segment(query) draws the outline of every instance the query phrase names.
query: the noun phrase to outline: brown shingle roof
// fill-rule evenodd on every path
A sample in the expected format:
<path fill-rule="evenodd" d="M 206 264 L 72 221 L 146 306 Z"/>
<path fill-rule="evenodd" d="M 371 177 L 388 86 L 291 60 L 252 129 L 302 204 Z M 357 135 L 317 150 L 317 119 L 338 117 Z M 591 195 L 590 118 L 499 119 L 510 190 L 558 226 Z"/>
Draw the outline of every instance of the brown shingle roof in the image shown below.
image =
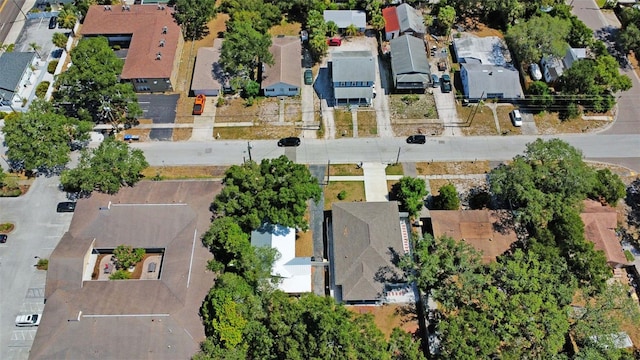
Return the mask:
<path fill-rule="evenodd" d="M 298 87 L 301 87 L 301 72 L 302 68 L 301 61 L 301 43 L 298 37 L 287 36 L 283 37 L 273 37 L 270 51 L 273 55 L 274 65 L 267 65 L 263 74 L 262 87 L 265 88 L 278 83 L 283 83 Z"/>
<path fill-rule="evenodd" d="M 376 279 L 376 274 L 379 270 L 387 268 L 399 275 L 400 273 L 392 262 L 394 253 L 400 255 L 404 254 L 400 226 L 400 219 L 397 202 L 373 202 L 333 203 L 332 210 L 333 257 L 331 260 L 334 283 L 342 287 L 342 301 L 376 301 L 382 296 L 385 284 Z"/>
<path fill-rule="evenodd" d="M 174 21 L 171 8 L 165 6 L 163 10 L 158 10 L 157 5 L 130 5 L 130 11 L 123 11 L 119 6 L 113 6 L 111 11 L 105 11 L 104 6 L 94 5 L 89 8 L 80 33 L 85 36 L 114 35 L 132 35 L 131 41 L 121 76 L 122 79 L 150 78 L 170 78 L 173 70 L 174 60 L 177 55 L 178 44 L 182 36 L 180 28 Z M 161 59 L 156 61 L 156 56 L 159 51 L 162 55 Z M 164 46 L 159 47 L 161 39 L 165 41 Z M 163 29 L 166 25 L 167 33 L 163 35 Z"/>
<path fill-rule="evenodd" d="M 594 249 L 603 251 L 610 266 L 617 267 L 628 264 L 619 240 L 615 232 L 617 225 L 617 215 L 616 210 L 610 207 L 603 206 L 598 202 L 591 200 L 584 201 L 584 209 L 580 216 L 584 224 L 585 238 L 594 243 Z"/>
<path fill-rule="evenodd" d="M 517 241 L 517 237 L 513 229 L 506 229 L 499 232 L 495 226 L 499 221 L 499 213 L 494 211 L 484 210 L 465 210 L 461 211 L 449 210 L 430 210 L 434 238 L 445 235 L 457 240 L 463 240 L 482 253 L 482 260 L 486 263 L 493 261 L 500 255 L 507 251 L 514 242 Z"/>
<path fill-rule="evenodd" d="M 219 182 L 207 181 L 170 182 L 142 182 L 134 188 L 125 188 L 116 195 L 95 194 L 78 202 L 70 228 L 51 255 L 45 292 L 46 304 L 42 320 L 30 353 L 31 359 L 130 359 L 134 358 L 165 359 L 190 358 L 206 335 L 197 311 L 213 283 L 213 275 L 204 269 L 212 254 L 200 243 L 200 236 L 208 228 L 210 217 L 209 204 L 221 186 Z M 164 248 L 159 280 L 97 281 L 81 281 L 87 255 L 93 250 L 113 248 L 121 244 L 127 244 L 135 247 Z M 68 321 L 77 318 L 81 310 L 80 321 Z"/>

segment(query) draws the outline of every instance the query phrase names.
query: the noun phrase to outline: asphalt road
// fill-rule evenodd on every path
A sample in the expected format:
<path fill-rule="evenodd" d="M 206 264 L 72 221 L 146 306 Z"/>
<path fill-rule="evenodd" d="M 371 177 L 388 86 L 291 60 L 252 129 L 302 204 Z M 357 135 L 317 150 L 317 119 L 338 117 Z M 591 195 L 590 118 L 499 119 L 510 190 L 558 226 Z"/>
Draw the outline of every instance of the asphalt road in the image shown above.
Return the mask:
<path fill-rule="evenodd" d="M 68 228 L 73 214 L 69 213 L 63 214 L 56 213 L 56 203 L 65 200 L 65 194 L 58 189 L 59 178 L 55 177 L 50 178 L 40 177 L 33 184 L 26 195 L 16 198 L 0 198 L 0 219 L 4 222 L 14 223 L 16 227 L 10 235 L 6 244 L 0 244 L 0 332 L 0 359 L 7 360 L 27 359 L 37 328 L 18 328 L 13 325 L 17 314 L 41 312 L 44 307 L 44 292 L 46 272 L 37 270 L 34 266 L 38 260 L 35 256 L 47 259 Z"/>
<path fill-rule="evenodd" d="M 20 8 L 24 5 L 25 1 L 23 0 L 0 0 L 0 42 L 4 42 L 20 11 Z"/>
<path fill-rule="evenodd" d="M 508 160 L 523 152 L 526 144 L 538 138 L 548 139 L 560 138 L 582 150 L 585 157 L 589 159 L 608 159 L 612 162 L 625 165 L 637 171 L 640 170 L 640 138 L 636 135 L 613 135 L 581 134 L 580 135 L 548 136 L 433 137 L 423 145 L 410 145 L 405 143 L 404 138 L 356 138 L 331 140 L 315 139 L 303 139 L 301 146 L 297 148 L 278 148 L 275 140 L 250 141 L 252 160 L 259 161 L 264 158 L 272 158 L 295 151 L 295 158 L 298 163 L 313 164 L 325 164 L 329 161 L 334 164 L 345 163 L 372 162 L 394 163 L 398 160 L 402 162 L 441 161 L 467 161 L 480 160 L 501 161 Z M 131 144 L 131 146 L 143 150 L 147 159 L 151 165 L 229 165 L 242 163 L 243 159 L 247 158 L 247 141 L 211 141 L 207 142 L 152 142 Z"/>
<path fill-rule="evenodd" d="M 640 99 L 640 80 L 631 67 L 624 67 L 619 71 L 632 79 L 633 86 L 630 90 L 619 94 L 617 121 L 608 129 L 603 133 L 610 134 L 640 134 L 640 107 L 637 100 Z M 605 41 L 610 49 L 610 51 L 615 51 L 615 45 L 612 41 L 615 33 L 620 24 L 614 14 L 610 13 L 602 13 L 594 0 L 579 0 L 571 2 L 573 6 L 572 12 L 590 28 L 593 30 L 597 37 Z"/>

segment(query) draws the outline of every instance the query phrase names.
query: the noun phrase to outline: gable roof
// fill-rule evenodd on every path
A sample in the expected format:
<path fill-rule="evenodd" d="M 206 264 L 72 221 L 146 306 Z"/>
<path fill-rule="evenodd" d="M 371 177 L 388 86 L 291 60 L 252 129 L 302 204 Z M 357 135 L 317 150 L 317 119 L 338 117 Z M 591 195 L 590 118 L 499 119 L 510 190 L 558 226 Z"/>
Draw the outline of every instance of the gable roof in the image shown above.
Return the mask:
<path fill-rule="evenodd" d="M 285 36 L 283 37 L 273 37 L 271 46 L 269 50 L 273 56 L 274 61 L 274 65 L 267 65 L 263 74 L 262 87 L 265 88 L 280 83 L 284 83 L 292 86 L 301 87 L 301 72 L 302 68 L 301 61 L 301 53 L 302 49 L 300 39 L 293 36 Z"/>
<path fill-rule="evenodd" d="M 274 263 L 272 269 L 272 275 L 279 277 L 281 281 L 278 285 L 279 289 L 287 293 L 298 293 L 311 292 L 311 259 L 308 257 L 295 257 L 296 238 L 295 229 L 285 227 L 278 225 L 264 225 L 260 229 L 256 230 L 251 233 L 251 244 L 257 247 L 261 246 L 274 248 L 278 250 L 280 256 Z"/>
<path fill-rule="evenodd" d="M 468 34 L 465 34 L 460 38 L 453 39 L 453 43 L 456 56 L 459 63 L 478 63 L 488 65 L 504 65 L 511 62 L 511 55 L 504 41 L 496 36 L 480 37 Z"/>
<path fill-rule="evenodd" d="M 33 61 L 35 54 L 34 52 L 5 52 L 0 54 L 0 101 L 3 99 L 10 100 L 20 84 L 20 82 L 26 70 Z"/>
<path fill-rule="evenodd" d="M 362 10 L 323 10 L 323 16 L 326 22 L 332 21 L 341 29 L 346 28 L 353 24 L 358 28 L 362 29 L 366 27 L 366 13 Z"/>
<path fill-rule="evenodd" d="M 391 53 L 391 64 L 393 73 L 397 81 L 405 81 L 410 82 L 414 81 L 430 83 L 430 67 L 428 62 L 423 40 L 417 38 L 412 36 L 404 35 L 390 41 Z"/>
<path fill-rule="evenodd" d="M 510 67 L 467 63 L 463 63 L 461 72 L 466 73 L 466 79 L 465 95 L 470 99 L 490 98 L 492 94 L 503 94 L 503 99 L 517 99 L 523 97 L 523 93 L 520 83 L 519 72 Z"/>
<path fill-rule="evenodd" d="M 219 182 L 207 181 L 169 182 L 141 182 L 134 188 L 124 188 L 116 195 L 94 194 L 89 198 L 79 200 L 70 227 L 50 257 L 45 294 L 47 305 L 30 353 L 30 359 L 72 359 L 85 358 L 118 359 L 133 358 L 152 353 L 154 358 L 163 359 L 188 358 L 198 351 L 199 343 L 206 337 L 197 310 L 213 283 L 213 276 L 204 270 L 211 255 L 198 239 L 208 229 L 210 201 L 221 186 Z M 112 249 L 121 244 L 147 248 L 160 248 L 163 252 L 159 280 L 100 281 L 83 280 L 91 270 L 86 268 L 92 253 Z"/>
<path fill-rule="evenodd" d="M 405 3 L 398 5 L 396 11 L 397 15 L 401 32 L 414 31 L 421 34 L 425 34 L 426 30 L 423 19 L 417 11 L 417 10 Z"/>
<path fill-rule="evenodd" d="M 400 223 L 400 218 L 397 201 L 379 202 L 333 203 L 332 208 L 332 217 L 333 257 L 331 261 L 333 269 L 333 278 L 336 285 L 342 288 L 342 301 L 369 301 L 376 300 L 382 297 L 385 284 L 376 276 L 379 271 L 387 269 L 397 274 L 401 274 L 392 261 L 394 255 L 400 255 L 404 254 Z"/>
<path fill-rule="evenodd" d="M 218 38 L 214 39 L 213 47 L 202 47 L 198 49 L 197 55 L 194 67 L 194 72 L 192 80 L 191 89 L 193 91 L 211 89 L 222 90 L 224 79 L 224 72 L 219 62 L 221 46 L 222 46 L 223 39 Z"/>
<path fill-rule="evenodd" d="M 89 8 L 81 29 L 82 36 L 132 35 L 130 45 L 121 75 L 121 79 L 150 78 L 171 78 L 179 42 L 182 40 L 181 30 L 174 20 L 172 13 L 172 8 L 164 6 L 164 10 L 159 10 L 156 5 L 130 5 L 130 11 L 123 11 L 117 6 L 113 6 L 111 11 L 105 11 L 104 6 L 94 5 Z M 157 61 L 156 56 L 160 51 L 161 59 Z M 163 29 L 166 25 L 168 31 L 163 35 Z M 164 40 L 164 46 L 160 47 L 160 40 Z"/>
<path fill-rule="evenodd" d="M 385 21 L 385 32 L 389 33 L 400 30 L 400 26 L 396 10 L 396 7 L 389 7 L 382 9 L 382 15 Z"/>
<path fill-rule="evenodd" d="M 617 211 L 611 207 L 603 206 L 598 202 L 591 200 L 584 200 L 584 209 L 580 215 L 584 224 L 585 238 L 594 243 L 595 249 L 603 251 L 610 266 L 615 267 L 628 264 L 619 240 L 615 232 L 617 225 Z"/>
<path fill-rule="evenodd" d="M 585 48 L 568 48 L 564 58 L 563 59 L 563 63 L 565 68 L 568 69 L 572 66 L 574 62 L 578 60 L 587 58 L 587 49 Z"/>
<path fill-rule="evenodd" d="M 355 81 L 375 81 L 375 73 L 374 60 L 371 51 L 334 51 L 332 54 L 332 76 L 334 82 Z"/>
<path fill-rule="evenodd" d="M 433 230 L 433 235 L 437 238 L 445 235 L 454 239 L 464 241 L 482 253 L 482 262 L 488 263 L 496 260 L 497 257 L 507 251 L 513 243 L 517 241 L 517 236 L 512 228 L 499 230 L 497 225 L 500 220 L 500 213 L 496 211 L 484 210 L 431 210 L 430 212 Z"/>

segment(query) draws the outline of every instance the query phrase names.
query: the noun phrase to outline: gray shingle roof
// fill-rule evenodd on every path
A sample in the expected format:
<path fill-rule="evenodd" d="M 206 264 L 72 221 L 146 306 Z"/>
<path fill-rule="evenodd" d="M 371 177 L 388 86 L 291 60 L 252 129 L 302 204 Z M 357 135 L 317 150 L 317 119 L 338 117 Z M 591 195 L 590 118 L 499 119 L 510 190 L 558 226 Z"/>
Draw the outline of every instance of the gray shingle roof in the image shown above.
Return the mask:
<path fill-rule="evenodd" d="M 518 71 L 509 67 L 490 65 L 462 63 L 461 66 L 461 76 L 466 97 L 470 99 L 491 98 L 493 94 L 502 94 L 498 97 L 506 99 L 518 99 L 523 97 L 523 92 L 520 83 Z"/>
<path fill-rule="evenodd" d="M 420 82 L 427 85 L 430 81 L 430 70 L 424 45 L 422 40 L 412 36 L 405 35 L 390 41 L 391 51 L 391 65 L 395 83 L 402 82 L 411 82 L 413 83 Z"/>
<path fill-rule="evenodd" d="M 224 81 L 224 72 L 220 63 L 219 62 L 221 46 L 222 46 L 223 39 L 214 39 L 214 47 L 203 47 L 198 50 L 194 68 L 194 73 L 192 81 L 191 88 L 193 91 L 197 91 L 213 89 L 219 90 L 222 89 Z"/>
<path fill-rule="evenodd" d="M 0 55 L 0 97 L 3 97 L 3 93 L 5 93 L 4 99 L 11 99 L 16 90 L 19 85 L 21 79 L 29 65 L 31 64 L 35 56 L 34 52 L 5 52 Z"/>
<path fill-rule="evenodd" d="M 403 254 L 403 248 L 399 214 L 397 201 L 385 202 L 333 203 L 332 210 L 333 258 L 331 259 L 334 283 L 342 288 L 342 300 L 346 302 L 351 301 L 376 301 L 381 297 L 385 284 L 375 275 L 383 269 L 389 269 L 397 274 L 401 274 L 392 262 L 393 253 Z"/>
<path fill-rule="evenodd" d="M 262 87 L 265 88 L 275 84 L 282 83 L 297 87 L 301 87 L 301 72 L 302 68 L 301 61 L 301 43 L 299 37 L 289 36 L 284 37 L 272 37 L 272 45 L 269 50 L 273 54 L 274 65 L 267 65 L 263 74 Z"/>
<path fill-rule="evenodd" d="M 374 60 L 371 51 L 336 51 L 332 53 L 332 74 L 334 82 L 357 81 L 375 81 L 375 75 Z"/>
<path fill-rule="evenodd" d="M 414 31 L 421 34 L 425 34 L 426 30 L 423 19 L 417 11 L 417 10 L 405 3 L 397 6 L 396 11 L 398 18 L 400 26 L 400 32 Z"/>

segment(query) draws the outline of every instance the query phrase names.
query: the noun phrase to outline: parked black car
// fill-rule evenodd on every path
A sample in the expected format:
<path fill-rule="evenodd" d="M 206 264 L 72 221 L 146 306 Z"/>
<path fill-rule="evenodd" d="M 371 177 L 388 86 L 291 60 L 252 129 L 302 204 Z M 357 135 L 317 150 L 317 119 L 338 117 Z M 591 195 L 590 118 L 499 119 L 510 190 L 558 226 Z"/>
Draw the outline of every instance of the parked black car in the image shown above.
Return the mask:
<path fill-rule="evenodd" d="M 6 242 L 8 238 L 9 237 L 5 234 L 0 234 L 0 243 L 6 243 Z"/>
<path fill-rule="evenodd" d="M 48 24 L 49 29 L 54 29 L 56 28 L 58 24 L 58 20 L 57 16 L 54 16 L 50 18 L 49 25 Z"/>
<path fill-rule="evenodd" d="M 74 202 L 59 202 L 57 206 L 57 212 L 74 212 L 76 205 L 76 203 Z"/>
<path fill-rule="evenodd" d="M 406 140 L 407 143 L 412 144 L 425 144 L 426 142 L 426 136 L 424 135 L 410 135 Z"/>
<path fill-rule="evenodd" d="M 300 138 L 296 137 L 286 137 L 288 138 L 283 138 L 278 141 L 278 146 L 281 147 L 295 147 L 299 146 L 301 142 Z"/>

